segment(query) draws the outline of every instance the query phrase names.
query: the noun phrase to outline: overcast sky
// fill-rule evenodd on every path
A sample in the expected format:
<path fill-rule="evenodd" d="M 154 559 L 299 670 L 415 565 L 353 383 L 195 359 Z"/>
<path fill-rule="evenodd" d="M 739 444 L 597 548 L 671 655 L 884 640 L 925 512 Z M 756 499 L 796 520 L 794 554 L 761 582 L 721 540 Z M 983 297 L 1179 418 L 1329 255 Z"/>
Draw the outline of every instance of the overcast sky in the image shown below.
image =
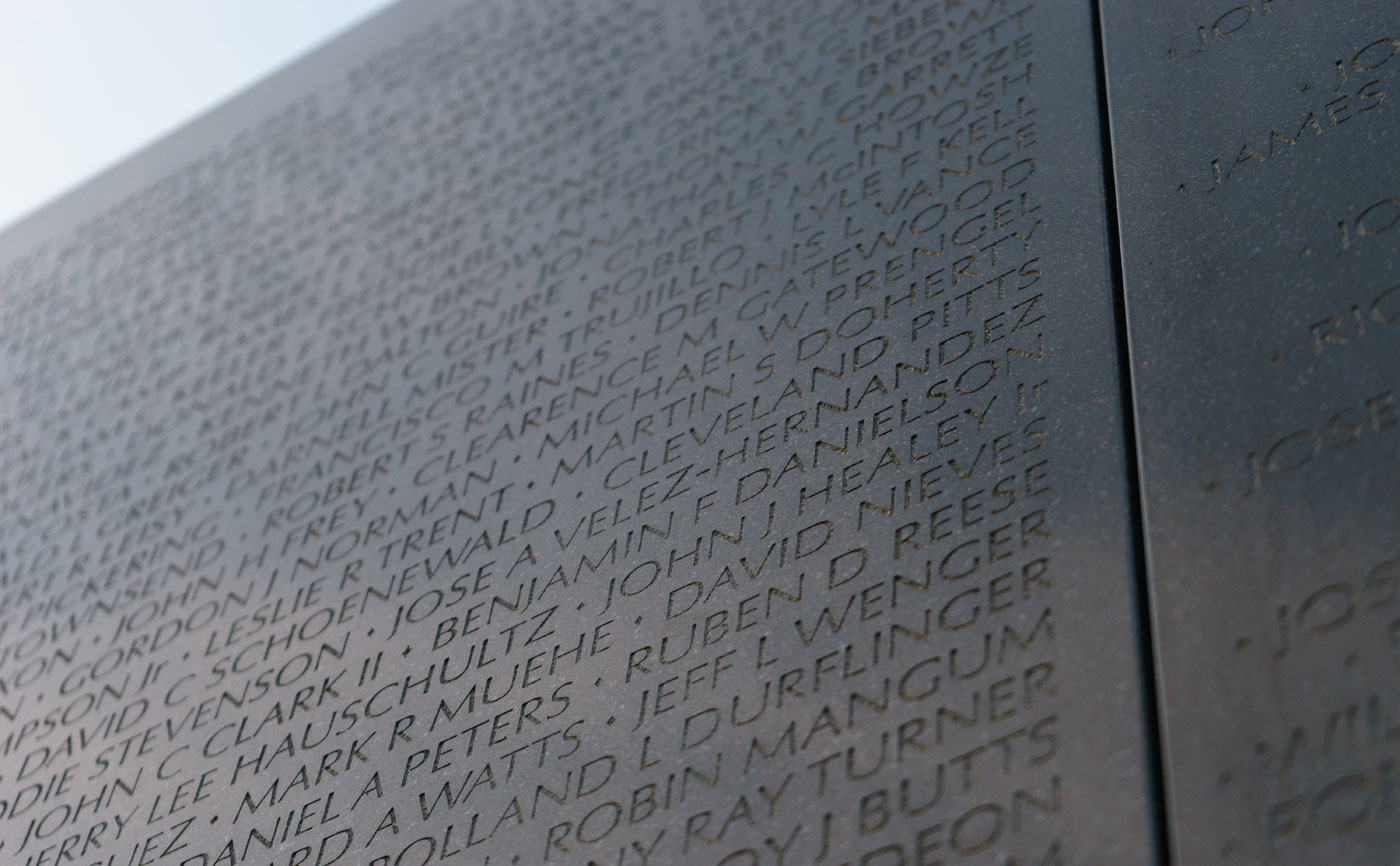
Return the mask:
<path fill-rule="evenodd" d="M 0 0 L 0 227 L 8 225 L 39 206 L 385 6 L 391 0 Z"/>

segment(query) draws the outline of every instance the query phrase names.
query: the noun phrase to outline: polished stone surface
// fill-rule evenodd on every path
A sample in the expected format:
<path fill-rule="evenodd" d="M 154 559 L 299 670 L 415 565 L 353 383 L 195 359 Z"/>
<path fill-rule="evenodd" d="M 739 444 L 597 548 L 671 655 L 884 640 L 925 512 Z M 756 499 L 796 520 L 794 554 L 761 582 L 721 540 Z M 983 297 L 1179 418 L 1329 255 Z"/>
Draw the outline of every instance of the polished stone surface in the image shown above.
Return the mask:
<path fill-rule="evenodd" d="M 1396 682 L 1400 627 L 1395 591 L 1400 570 L 1396 528 L 1400 419 L 1397 262 L 1400 180 L 1396 161 L 1400 17 L 1392 3 L 1121 3 L 1104 4 L 1104 26 L 1138 434 L 1139 438 L 1174 854 L 1179 863 L 1369 864 L 1389 861 L 1397 847 Z"/>
<path fill-rule="evenodd" d="M 855 7 L 839 3 L 497 4 L 398 7 L 0 237 L 0 783 L 0 856 L 6 862 L 104 864 L 725 864 L 1142 863 L 1152 858 L 1150 758 L 1139 669 L 1132 535 L 1089 9 L 1022 5 Z"/>

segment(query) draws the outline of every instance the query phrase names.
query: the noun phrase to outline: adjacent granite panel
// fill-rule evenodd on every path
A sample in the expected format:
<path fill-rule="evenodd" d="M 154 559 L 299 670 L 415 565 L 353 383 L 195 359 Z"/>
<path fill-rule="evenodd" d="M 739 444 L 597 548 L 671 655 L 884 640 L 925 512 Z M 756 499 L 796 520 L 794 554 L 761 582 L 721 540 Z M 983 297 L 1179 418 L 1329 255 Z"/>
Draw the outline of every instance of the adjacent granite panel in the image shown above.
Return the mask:
<path fill-rule="evenodd" d="M 1397 664 L 1400 660 L 1400 530 L 1400 461 L 1400 330 L 1400 170 L 1400 8 L 1386 3 L 1118 3 L 1103 5 L 1111 115 L 1165 738 L 1172 832 L 1177 863 L 1371 864 L 1390 861 L 1400 843 Z"/>

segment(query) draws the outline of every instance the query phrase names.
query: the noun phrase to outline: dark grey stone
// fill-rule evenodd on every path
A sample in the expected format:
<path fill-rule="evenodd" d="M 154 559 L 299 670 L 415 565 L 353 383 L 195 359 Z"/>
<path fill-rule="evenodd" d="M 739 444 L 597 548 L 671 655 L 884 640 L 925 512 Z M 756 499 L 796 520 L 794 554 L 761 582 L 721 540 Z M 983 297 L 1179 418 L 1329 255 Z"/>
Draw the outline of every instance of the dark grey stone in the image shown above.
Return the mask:
<path fill-rule="evenodd" d="M 1396 849 L 1395 682 L 1400 619 L 1397 615 L 1396 446 L 1400 423 L 1395 322 L 1400 310 L 1396 248 L 1400 182 L 1395 157 L 1400 19 L 1391 3 L 1127 3 L 1104 4 L 1111 112 L 1165 741 L 1166 770 L 1176 860 L 1182 863 L 1383 863 Z"/>
<path fill-rule="evenodd" d="M 976 9 L 803 3 L 499 3 L 397 7 L 0 236 L 0 785 L 0 859 L 16 863 L 304 864 L 726 864 L 1142 863 L 1152 858 L 1129 503 L 1089 10 L 992 2 Z"/>

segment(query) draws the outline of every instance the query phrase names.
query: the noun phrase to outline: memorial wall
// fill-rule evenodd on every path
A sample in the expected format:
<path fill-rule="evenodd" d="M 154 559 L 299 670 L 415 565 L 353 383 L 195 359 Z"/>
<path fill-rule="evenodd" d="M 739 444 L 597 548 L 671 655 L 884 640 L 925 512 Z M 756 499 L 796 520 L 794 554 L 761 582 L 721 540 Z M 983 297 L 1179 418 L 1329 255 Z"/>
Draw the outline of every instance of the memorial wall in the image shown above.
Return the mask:
<path fill-rule="evenodd" d="M 1394 855 L 1400 811 L 1400 541 L 1396 148 L 1400 11 L 1382 3 L 1029 3 L 1013 0 L 421 2 L 394 7 L 0 235 L 0 862 L 36 866 L 507 866 L 511 864 L 783 866 L 1053 866 L 1057 864 L 1372 864 Z"/>

